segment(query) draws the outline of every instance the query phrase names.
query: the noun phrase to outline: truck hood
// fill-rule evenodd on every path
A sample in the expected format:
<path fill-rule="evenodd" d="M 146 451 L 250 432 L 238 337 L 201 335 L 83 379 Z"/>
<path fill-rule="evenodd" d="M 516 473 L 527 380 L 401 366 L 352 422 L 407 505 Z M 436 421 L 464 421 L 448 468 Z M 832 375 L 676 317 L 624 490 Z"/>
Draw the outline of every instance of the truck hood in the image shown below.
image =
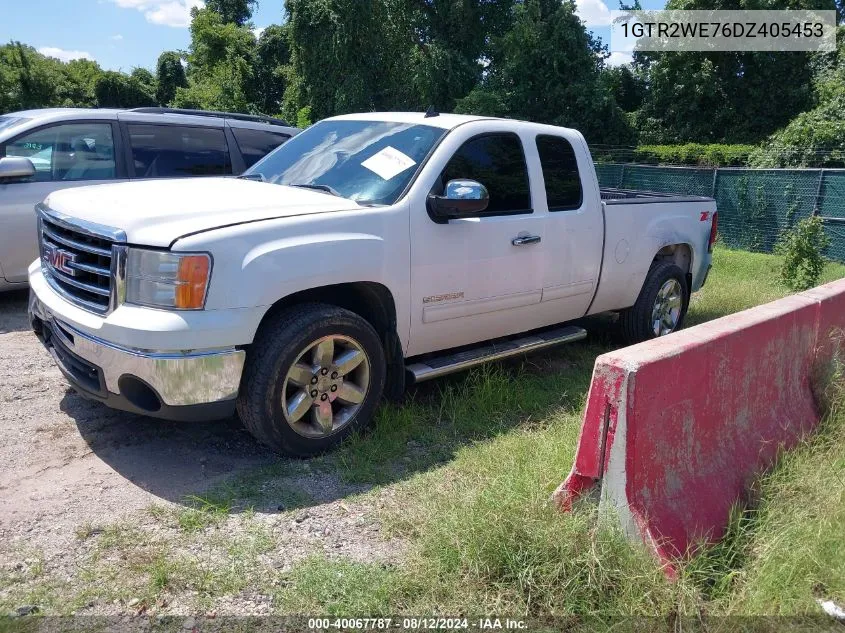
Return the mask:
<path fill-rule="evenodd" d="M 318 191 L 234 178 L 193 178 L 119 183 L 62 190 L 49 195 L 44 203 L 51 209 L 73 218 L 121 229 L 126 233 L 129 243 L 167 248 L 180 237 L 220 227 L 261 220 L 363 208 L 354 201 Z"/>

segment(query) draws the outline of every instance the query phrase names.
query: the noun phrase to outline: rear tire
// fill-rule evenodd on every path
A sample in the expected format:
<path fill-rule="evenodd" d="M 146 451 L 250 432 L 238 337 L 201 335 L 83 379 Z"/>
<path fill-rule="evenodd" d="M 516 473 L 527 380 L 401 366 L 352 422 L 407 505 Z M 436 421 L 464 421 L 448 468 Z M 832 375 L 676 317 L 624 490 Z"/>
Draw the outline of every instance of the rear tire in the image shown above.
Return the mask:
<path fill-rule="evenodd" d="M 637 300 L 633 306 L 621 312 L 619 322 L 622 335 L 627 343 L 634 344 L 669 334 L 682 328 L 689 302 L 689 289 L 685 274 L 678 266 L 671 262 L 663 261 L 654 263 L 650 269 Z"/>
<path fill-rule="evenodd" d="M 351 433 L 366 426 L 371 420 L 383 393 L 386 370 L 385 356 L 379 336 L 367 321 L 350 310 L 317 303 L 294 306 L 279 312 L 262 325 L 248 353 L 238 397 L 237 409 L 244 426 L 262 443 L 289 455 L 307 457 L 332 449 Z"/>

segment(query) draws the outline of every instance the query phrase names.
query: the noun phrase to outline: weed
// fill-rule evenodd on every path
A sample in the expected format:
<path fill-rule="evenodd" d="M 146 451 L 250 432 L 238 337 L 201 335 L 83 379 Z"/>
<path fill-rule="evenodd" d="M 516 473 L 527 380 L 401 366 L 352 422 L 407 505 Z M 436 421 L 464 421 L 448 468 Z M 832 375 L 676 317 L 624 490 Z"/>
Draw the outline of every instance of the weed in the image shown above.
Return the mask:
<path fill-rule="evenodd" d="M 177 521 L 180 529 L 186 532 L 191 532 L 205 529 L 205 528 L 218 525 L 229 513 L 230 505 L 225 502 L 213 501 L 205 497 L 191 495 L 186 500 L 194 506 L 178 510 Z"/>
<path fill-rule="evenodd" d="M 783 281 L 788 287 L 794 290 L 805 290 L 817 285 L 825 265 L 825 260 L 822 253 L 830 245 L 830 240 L 826 234 L 821 219 L 816 216 L 802 219 L 795 227 L 783 232 L 775 248 L 776 253 L 783 258 L 780 274 Z"/>
<path fill-rule="evenodd" d="M 81 541 L 86 540 L 92 536 L 102 533 L 102 528 L 87 521 L 77 528 L 75 532 L 76 538 Z"/>

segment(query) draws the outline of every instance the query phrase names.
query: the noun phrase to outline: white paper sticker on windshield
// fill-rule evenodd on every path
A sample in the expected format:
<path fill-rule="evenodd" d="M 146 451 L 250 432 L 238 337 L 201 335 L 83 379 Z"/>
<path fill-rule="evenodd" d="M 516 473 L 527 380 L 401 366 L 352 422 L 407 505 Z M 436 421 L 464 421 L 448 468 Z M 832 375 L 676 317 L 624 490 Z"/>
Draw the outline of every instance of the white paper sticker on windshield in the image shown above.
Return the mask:
<path fill-rule="evenodd" d="M 385 180 L 389 180 L 412 166 L 416 164 L 414 160 L 400 151 L 392 147 L 388 146 L 361 163 L 362 166 L 373 172 Z"/>

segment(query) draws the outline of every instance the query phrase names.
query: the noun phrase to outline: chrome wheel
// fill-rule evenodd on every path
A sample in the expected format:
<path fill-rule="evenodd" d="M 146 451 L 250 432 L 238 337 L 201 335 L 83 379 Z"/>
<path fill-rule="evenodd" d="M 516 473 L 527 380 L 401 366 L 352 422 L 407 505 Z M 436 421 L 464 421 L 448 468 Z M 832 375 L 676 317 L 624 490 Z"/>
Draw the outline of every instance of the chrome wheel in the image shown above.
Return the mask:
<path fill-rule="evenodd" d="M 370 361 L 362 346 L 349 336 L 332 335 L 318 339 L 304 348 L 286 374 L 282 388 L 282 408 L 286 421 L 294 431 L 303 436 L 313 438 L 325 437 L 339 431 L 352 420 L 366 398 L 370 383 Z"/>
<path fill-rule="evenodd" d="M 666 281 L 659 290 L 652 310 L 651 321 L 653 334 L 659 337 L 673 332 L 677 327 L 681 316 L 683 296 L 681 285 L 675 278 Z"/>

